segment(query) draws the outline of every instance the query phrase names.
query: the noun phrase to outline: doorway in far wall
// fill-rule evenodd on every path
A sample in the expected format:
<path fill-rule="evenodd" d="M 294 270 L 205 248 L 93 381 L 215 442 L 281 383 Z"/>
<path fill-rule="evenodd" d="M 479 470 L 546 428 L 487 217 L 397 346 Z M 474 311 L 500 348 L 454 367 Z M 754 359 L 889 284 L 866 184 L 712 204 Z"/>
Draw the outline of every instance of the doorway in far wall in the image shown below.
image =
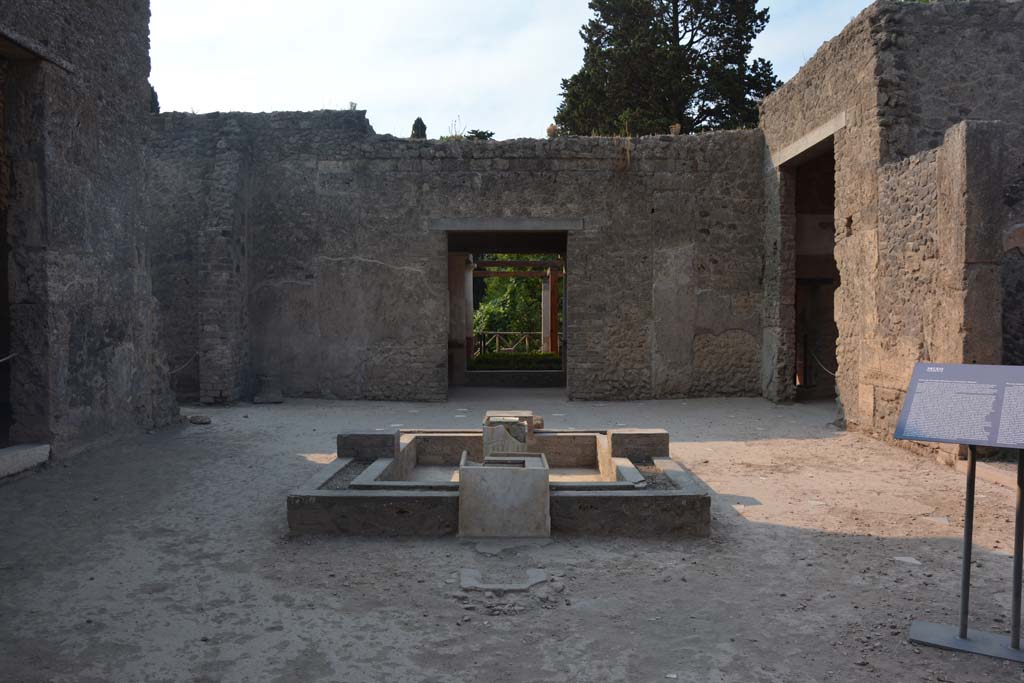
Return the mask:
<path fill-rule="evenodd" d="M 830 399 L 836 396 L 837 349 L 838 331 L 835 319 L 834 301 L 840 278 L 835 256 L 835 167 L 833 138 L 826 141 L 788 168 L 795 180 L 795 355 L 796 400 Z"/>
<path fill-rule="evenodd" d="M 448 234 L 449 332 L 448 370 L 450 386 L 561 387 L 566 385 L 565 298 L 567 284 L 566 253 L 567 232 L 489 232 L 457 231 Z"/>

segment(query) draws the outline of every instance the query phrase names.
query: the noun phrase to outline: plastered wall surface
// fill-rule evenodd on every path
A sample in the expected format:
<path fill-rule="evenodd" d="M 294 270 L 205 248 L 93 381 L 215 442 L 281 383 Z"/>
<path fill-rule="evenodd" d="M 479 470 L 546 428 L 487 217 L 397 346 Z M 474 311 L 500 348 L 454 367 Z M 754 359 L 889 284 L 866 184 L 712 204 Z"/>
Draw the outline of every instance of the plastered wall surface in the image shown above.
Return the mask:
<path fill-rule="evenodd" d="M 447 239 L 438 221 L 479 219 L 484 230 L 498 219 L 544 218 L 568 228 L 568 384 L 573 397 L 622 399 L 667 396 L 759 394 L 761 290 L 762 137 L 756 130 L 691 137 L 663 136 L 630 141 L 600 138 L 483 142 L 414 141 L 374 135 L 362 112 L 322 112 L 303 114 L 160 115 L 150 122 L 151 218 L 164 234 L 171 266 L 162 278 L 198 277 L 187 250 L 213 224 L 219 236 L 230 225 L 230 256 L 213 251 L 226 270 L 226 287 L 215 284 L 197 296 L 225 310 L 212 318 L 227 320 L 240 297 L 247 300 L 247 320 L 219 327 L 217 344 L 240 374 L 211 372 L 205 325 L 199 323 L 199 393 L 213 401 L 245 395 L 254 375 L 278 374 L 286 394 L 329 397 L 440 400 L 447 394 Z M 209 199 L 188 224 L 174 217 L 172 207 L 194 197 L 224 197 L 218 216 L 211 216 Z M 166 339 L 168 356 L 182 362 L 197 350 L 192 331 Z M 169 298 L 162 305 L 177 327 L 195 329 L 194 315 Z M 239 150 L 238 172 L 216 175 L 211 166 L 224 149 Z"/>

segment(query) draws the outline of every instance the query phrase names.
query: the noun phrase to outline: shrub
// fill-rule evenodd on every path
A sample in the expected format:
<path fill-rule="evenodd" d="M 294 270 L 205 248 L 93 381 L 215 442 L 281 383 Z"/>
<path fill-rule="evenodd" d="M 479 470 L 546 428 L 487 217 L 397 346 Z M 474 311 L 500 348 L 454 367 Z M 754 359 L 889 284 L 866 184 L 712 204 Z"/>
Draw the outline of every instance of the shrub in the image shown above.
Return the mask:
<path fill-rule="evenodd" d="M 560 355 L 553 353 L 492 353 L 481 354 L 471 359 L 468 366 L 468 370 L 561 370 L 561 364 Z"/>

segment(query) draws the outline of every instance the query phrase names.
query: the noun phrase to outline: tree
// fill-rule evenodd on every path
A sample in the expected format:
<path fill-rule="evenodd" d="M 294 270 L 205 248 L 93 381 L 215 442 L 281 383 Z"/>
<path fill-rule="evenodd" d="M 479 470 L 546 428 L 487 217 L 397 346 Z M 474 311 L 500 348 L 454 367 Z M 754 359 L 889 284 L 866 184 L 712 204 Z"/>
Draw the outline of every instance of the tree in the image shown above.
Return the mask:
<path fill-rule="evenodd" d="M 682 133 L 756 126 L 758 118 L 757 103 L 780 84 L 770 62 L 763 59 L 749 60 L 752 41 L 765 27 L 769 19 L 768 9 L 757 9 L 755 0 L 591 0 L 589 6 L 595 15 L 579 32 L 585 43 L 584 64 L 577 73 L 562 81 L 562 98 L 555 118 L 561 132 L 577 135 L 600 134 L 625 134 L 634 135 L 668 133 L 670 125 L 679 124 Z"/>
<path fill-rule="evenodd" d="M 485 280 L 486 286 L 484 298 L 474 315 L 474 327 L 477 332 L 490 331 L 525 332 L 535 332 L 541 330 L 541 289 L 540 280 L 533 278 L 491 278 Z"/>
<path fill-rule="evenodd" d="M 493 139 L 495 134 L 493 131 L 476 129 L 471 129 L 466 132 L 464 136 L 468 139 L 485 140 Z"/>
<path fill-rule="evenodd" d="M 478 331 L 539 332 L 542 328 L 541 314 L 542 286 L 539 278 L 507 277 L 483 278 L 485 289 L 479 305 L 474 314 L 474 329 Z M 498 253 L 480 255 L 487 259 L 497 261 L 520 260 L 546 261 L 558 258 L 558 254 L 523 254 Z"/>

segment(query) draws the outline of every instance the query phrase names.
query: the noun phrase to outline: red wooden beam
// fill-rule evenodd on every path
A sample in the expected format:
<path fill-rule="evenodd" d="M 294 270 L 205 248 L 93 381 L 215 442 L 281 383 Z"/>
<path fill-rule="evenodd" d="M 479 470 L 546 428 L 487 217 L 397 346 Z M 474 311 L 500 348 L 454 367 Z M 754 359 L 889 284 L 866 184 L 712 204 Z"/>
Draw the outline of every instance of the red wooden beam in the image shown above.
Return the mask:
<path fill-rule="evenodd" d="M 549 278 L 548 272 L 542 271 L 478 271 L 473 271 L 473 276 L 477 278 L 504 277 L 544 278 Z M 554 277 L 558 278 L 565 277 L 564 273 L 554 271 Z"/>
<path fill-rule="evenodd" d="M 503 261 L 484 260 L 475 262 L 478 267 L 496 267 L 503 268 L 507 267 L 524 268 L 563 268 L 563 261 L 553 261 L 549 260 L 545 261 L 513 260 Z"/>
<path fill-rule="evenodd" d="M 549 352 L 559 354 L 559 306 L 558 277 L 562 274 L 553 268 L 548 270 L 549 284 L 549 305 L 550 321 Z"/>

